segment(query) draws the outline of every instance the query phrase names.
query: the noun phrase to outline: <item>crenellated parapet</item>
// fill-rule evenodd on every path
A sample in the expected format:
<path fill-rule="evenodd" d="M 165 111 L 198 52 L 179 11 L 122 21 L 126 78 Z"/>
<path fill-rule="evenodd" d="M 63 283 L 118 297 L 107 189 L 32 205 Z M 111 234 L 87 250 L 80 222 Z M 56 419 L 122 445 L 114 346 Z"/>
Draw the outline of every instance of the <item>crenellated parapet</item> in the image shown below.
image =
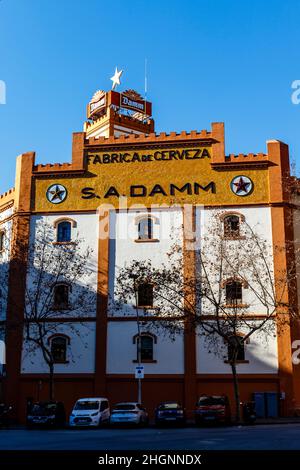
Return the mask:
<path fill-rule="evenodd" d="M 58 171 L 60 172 L 73 170 L 72 169 L 73 166 L 72 163 L 51 163 L 49 164 L 38 164 L 33 167 L 33 172 L 36 173 L 48 173 L 52 171 Z"/>
<path fill-rule="evenodd" d="M 7 191 L 0 195 L 0 199 L 2 199 L 2 200 L 13 195 L 13 194 L 15 190 L 16 189 L 12 188 Z"/>
<path fill-rule="evenodd" d="M 229 162 L 238 161 L 244 161 L 245 159 L 252 160 L 264 160 L 269 157 L 265 154 L 263 153 L 259 153 L 255 154 L 253 153 L 250 153 L 246 154 L 230 154 L 226 156 L 225 157 L 226 161 L 231 161 Z"/>
<path fill-rule="evenodd" d="M 229 167 L 233 169 L 237 168 L 252 167 L 256 168 L 268 166 L 270 162 L 268 154 L 262 153 L 249 153 L 247 154 L 232 154 L 224 155 L 223 159 L 217 161 L 217 162 L 213 160 L 212 164 L 215 169 L 221 170 Z"/>
<path fill-rule="evenodd" d="M 102 136 L 95 138 L 93 137 L 85 140 L 85 144 L 87 147 L 103 145 L 116 145 L 124 143 L 128 144 L 133 143 L 156 143 L 167 142 L 172 143 L 174 142 L 207 140 L 212 141 L 213 139 L 213 133 L 206 130 L 197 131 L 195 130 L 189 132 L 183 131 L 179 133 L 175 132 L 165 133 L 167 132 L 144 134 L 130 134 L 128 135 L 124 134 L 117 137 L 113 136 L 107 138 Z"/>
<path fill-rule="evenodd" d="M 8 207 L 12 205 L 14 201 L 15 189 L 16 188 L 12 188 L 0 195 L 0 208 L 5 210 L 7 205 L 7 207 Z"/>

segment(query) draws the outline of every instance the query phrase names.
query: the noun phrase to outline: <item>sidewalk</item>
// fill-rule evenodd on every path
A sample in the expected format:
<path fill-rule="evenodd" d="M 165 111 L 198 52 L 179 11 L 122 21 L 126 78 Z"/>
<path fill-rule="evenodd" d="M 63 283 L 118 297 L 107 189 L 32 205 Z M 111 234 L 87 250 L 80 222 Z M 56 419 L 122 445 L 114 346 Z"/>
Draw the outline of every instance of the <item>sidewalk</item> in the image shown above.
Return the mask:
<path fill-rule="evenodd" d="M 280 417 L 276 418 L 257 418 L 255 425 L 256 424 L 300 424 L 300 417 Z"/>
<path fill-rule="evenodd" d="M 258 418 L 253 425 L 252 425 L 241 423 L 240 426 L 246 426 L 267 425 L 273 425 L 277 424 L 281 425 L 286 424 L 300 424 L 300 417 L 280 417 L 276 418 Z M 8 428 L 0 426 L 0 431 L 3 430 L 25 430 L 27 429 L 25 425 L 23 424 L 11 424 Z M 186 426 L 187 427 L 197 427 L 193 421 L 188 420 Z M 153 422 L 151 422 L 149 427 L 151 428 L 155 427 Z M 232 422 L 232 426 L 238 426 L 237 424 L 233 423 Z"/>

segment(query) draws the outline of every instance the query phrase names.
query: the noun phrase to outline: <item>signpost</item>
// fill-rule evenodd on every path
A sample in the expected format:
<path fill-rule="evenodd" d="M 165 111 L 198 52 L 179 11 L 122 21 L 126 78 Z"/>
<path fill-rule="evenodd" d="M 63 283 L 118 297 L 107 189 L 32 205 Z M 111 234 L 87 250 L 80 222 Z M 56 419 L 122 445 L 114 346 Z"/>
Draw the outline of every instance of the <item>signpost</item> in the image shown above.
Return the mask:
<path fill-rule="evenodd" d="M 138 383 L 138 403 L 142 403 L 142 380 L 144 377 L 144 366 L 141 365 L 141 332 L 139 315 L 138 302 L 138 287 L 136 281 L 136 276 L 132 275 L 133 280 L 135 297 L 136 311 L 136 315 L 138 334 L 137 342 L 138 354 L 137 353 L 138 364 L 135 369 L 135 378 L 137 379 Z"/>
<path fill-rule="evenodd" d="M 136 365 L 135 372 L 135 378 L 138 379 L 143 379 L 144 377 L 144 366 L 139 366 L 141 365 L 137 366 Z"/>

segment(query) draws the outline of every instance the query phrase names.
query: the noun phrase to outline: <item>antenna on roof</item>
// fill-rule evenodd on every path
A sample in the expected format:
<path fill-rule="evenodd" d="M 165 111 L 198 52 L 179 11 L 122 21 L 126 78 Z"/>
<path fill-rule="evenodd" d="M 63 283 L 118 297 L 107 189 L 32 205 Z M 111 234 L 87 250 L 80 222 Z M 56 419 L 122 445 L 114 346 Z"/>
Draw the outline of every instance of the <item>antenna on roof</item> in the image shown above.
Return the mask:
<path fill-rule="evenodd" d="M 145 106 L 144 104 L 145 109 L 145 113 L 146 113 L 146 109 L 147 95 L 147 58 L 145 58 L 144 73 L 145 78 L 144 85 L 144 98 Z"/>
<path fill-rule="evenodd" d="M 147 58 L 145 58 L 145 99 L 147 95 Z"/>

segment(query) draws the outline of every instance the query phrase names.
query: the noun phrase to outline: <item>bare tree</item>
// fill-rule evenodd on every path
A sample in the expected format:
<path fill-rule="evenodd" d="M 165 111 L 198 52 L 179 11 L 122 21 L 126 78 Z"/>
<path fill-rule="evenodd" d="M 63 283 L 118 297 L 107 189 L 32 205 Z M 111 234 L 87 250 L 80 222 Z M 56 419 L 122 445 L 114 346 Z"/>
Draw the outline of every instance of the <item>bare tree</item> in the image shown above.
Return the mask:
<path fill-rule="evenodd" d="M 290 266 L 287 272 L 284 268 L 274 276 L 273 257 L 276 250 L 286 252 L 289 247 L 274 247 L 252 227 L 245 222 L 230 227 L 223 217 L 225 213 L 219 211 L 206 229 L 198 247 L 194 245 L 194 265 L 186 269 L 186 256 L 183 243 L 176 242 L 169 254 L 169 262 L 157 267 L 149 260 L 131 262 L 118 270 L 116 282 L 114 305 L 116 309 L 124 309 L 124 305 L 133 303 L 134 295 L 133 275 L 137 283 L 153 285 L 153 310 L 146 309 L 144 314 L 148 315 L 148 323 L 151 328 L 158 328 L 171 336 L 188 328 L 204 340 L 207 349 L 223 359 L 230 365 L 233 379 L 236 414 L 236 420 L 240 422 L 240 396 L 237 367 L 246 345 L 253 334 L 269 336 L 280 334 L 281 329 L 296 313 L 293 305 L 286 303 L 288 285 L 295 282 L 294 266 Z"/>
<path fill-rule="evenodd" d="M 77 316 L 81 318 L 95 312 L 96 298 L 96 292 L 90 287 L 89 279 L 95 270 L 91 259 L 92 249 L 82 247 L 83 241 L 78 237 L 71 242 L 63 243 L 55 243 L 53 227 L 47 222 L 39 220 L 31 236 L 28 251 L 21 257 L 27 260 L 24 272 L 25 278 L 25 294 L 23 328 L 24 332 L 23 353 L 31 355 L 41 353 L 49 371 L 49 399 L 54 400 L 54 375 L 55 359 L 49 338 L 54 334 L 59 332 L 62 325 L 66 325 L 83 341 L 83 328 L 88 328 L 83 320 L 76 323 L 76 327 L 69 320 Z M 7 302 L 15 303 L 15 299 L 8 297 Z M 2 281 L 2 286 L 7 286 L 7 279 Z"/>

